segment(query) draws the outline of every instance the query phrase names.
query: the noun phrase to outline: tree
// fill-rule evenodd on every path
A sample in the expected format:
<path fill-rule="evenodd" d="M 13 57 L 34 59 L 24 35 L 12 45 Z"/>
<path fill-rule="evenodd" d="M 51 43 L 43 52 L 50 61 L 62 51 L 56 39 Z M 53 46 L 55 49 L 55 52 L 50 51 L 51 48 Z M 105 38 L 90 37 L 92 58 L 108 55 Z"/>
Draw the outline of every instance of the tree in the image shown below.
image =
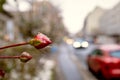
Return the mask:
<path fill-rule="evenodd" d="M 6 0 L 0 0 L 0 13 L 2 13 L 8 16 L 8 17 L 12 17 L 12 15 L 8 12 L 5 10 L 4 10 L 3 6 L 6 2 Z"/>
<path fill-rule="evenodd" d="M 4 12 L 3 6 L 6 2 L 6 0 L 0 0 L 0 12 Z"/>
<path fill-rule="evenodd" d="M 48 1 L 43 1 L 39 2 L 33 1 L 34 2 L 30 3 L 32 7 L 30 11 L 26 12 L 19 12 L 18 14 L 20 15 L 19 18 L 18 22 L 17 22 L 20 29 L 19 29 L 22 34 L 23 38 L 26 39 L 33 37 L 33 35 L 37 34 L 35 33 L 37 32 L 41 32 L 50 36 L 50 37 L 53 41 L 57 41 L 57 39 L 59 39 L 63 37 L 63 35 L 67 33 L 67 31 L 62 22 L 62 19 L 60 14 L 60 10 L 55 6 Z M 57 32 L 59 34 L 54 34 Z"/>

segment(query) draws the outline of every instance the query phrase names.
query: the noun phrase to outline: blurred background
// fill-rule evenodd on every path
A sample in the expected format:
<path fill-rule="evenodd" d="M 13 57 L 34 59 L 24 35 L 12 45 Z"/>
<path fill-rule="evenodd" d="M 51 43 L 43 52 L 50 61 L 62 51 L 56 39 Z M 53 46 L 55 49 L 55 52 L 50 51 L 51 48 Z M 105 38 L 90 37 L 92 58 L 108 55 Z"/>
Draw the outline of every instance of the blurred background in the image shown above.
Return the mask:
<path fill-rule="evenodd" d="M 23 63 L 18 60 L 0 59 L 0 69 L 2 69 L 6 72 L 5 76 L 2 80 L 109 80 L 114 78 L 117 80 L 119 80 L 120 76 L 120 44 L 119 46 L 120 40 L 120 14 L 119 16 L 120 8 L 120 0 L 64 0 L 0 0 L 0 46 L 4 46 L 10 44 L 27 41 L 33 37 L 39 32 L 46 34 L 54 43 L 45 48 L 40 50 L 36 50 L 36 49 L 30 46 L 24 46 L 12 48 L 8 49 L 0 50 L 0 55 L 10 55 L 8 56 L 18 55 L 25 51 L 29 52 L 33 57 L 33 59 L 26 63 Z M 93 54 L 95 50 L 99 49 L 102 55 L 103 56 L 95 55 Z M 108 75 L 114 76 L 110 78 Z M 113 65 L 118 66 L 113 68 Z M 97 55 L 100 52 L 96 52 Z M 110 65 L 107 68 L 106 65 Z M 113 62 L 109 60 L 115 61 Z"/>

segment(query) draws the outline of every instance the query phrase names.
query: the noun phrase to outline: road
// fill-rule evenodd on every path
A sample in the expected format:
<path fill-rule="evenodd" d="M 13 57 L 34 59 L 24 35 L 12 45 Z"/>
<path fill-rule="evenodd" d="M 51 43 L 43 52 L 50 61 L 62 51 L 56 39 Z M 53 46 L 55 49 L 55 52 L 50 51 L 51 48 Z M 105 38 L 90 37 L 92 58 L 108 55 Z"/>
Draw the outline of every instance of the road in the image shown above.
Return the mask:
<path fill-rule="evenodd" d="M 74 49 L 71 45 L 68 45 L 64 43 L 65 44 L 61 44 L 59 47 L 59 54 L 57 59 L 58 59 L 59 68 L 61 71 L 63 76 L 62 77 L 64 76 L 64 80 L 96 80 L 87 69 L 86 65 L 85 64 L 85 56 L 86 56 L 88 52 L 86 52 L 90 50 L 88 49 L 87 51 L 83 50 L 78 50 Z M 81 54 L 84 52 L 86 54 Z M 83 55 L 82 56 L 82 57 L 79 56 Z"/>
<path fill-rule="evenodd" d="M 83 68 L 87 69 L 86 59 L 88 54 L 95 48 L 95 45 L 89 45 L 89 47 L 85 49 L 75 49 L 74 47 L 74 52 L 76 56 L 82 63 L 81 64 L 85 67 Z"/>
<path fill-rule="evenodd" d="M 71 52 L 72 54 L 71 50 L 68 49 L 67 45 L 63 44 L 65 45 L 61 45 L 60 48 L 60 53 L 61 53 L 58 58 L 59 60 L 60 66 L 64 74 L 66 80 L 83 80 L 82 77 L 81 77 L 77 67 L 73 62 L 70 57 Z"/>

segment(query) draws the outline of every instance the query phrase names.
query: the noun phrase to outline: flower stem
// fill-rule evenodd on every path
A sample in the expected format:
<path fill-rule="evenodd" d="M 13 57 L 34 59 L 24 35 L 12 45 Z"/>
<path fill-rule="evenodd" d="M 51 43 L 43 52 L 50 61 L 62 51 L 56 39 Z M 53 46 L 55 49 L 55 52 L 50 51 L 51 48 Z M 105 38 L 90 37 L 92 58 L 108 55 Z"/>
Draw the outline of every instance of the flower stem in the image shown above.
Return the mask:
<path fill-rule="evenodd" d="M 0 47 L 0 51 L 2 49 L 11 48 L 9 47 L 14 47 L 18 46 L 25 45 L 29 44 L 29 42 L 24 42 L 22 43 L 14 44 L 2 47 Z"/>
<path fill-rule="evenodd" d="M 19 59 L 21 57 L 19 56 L 0 56 L 0 59 Z"/>

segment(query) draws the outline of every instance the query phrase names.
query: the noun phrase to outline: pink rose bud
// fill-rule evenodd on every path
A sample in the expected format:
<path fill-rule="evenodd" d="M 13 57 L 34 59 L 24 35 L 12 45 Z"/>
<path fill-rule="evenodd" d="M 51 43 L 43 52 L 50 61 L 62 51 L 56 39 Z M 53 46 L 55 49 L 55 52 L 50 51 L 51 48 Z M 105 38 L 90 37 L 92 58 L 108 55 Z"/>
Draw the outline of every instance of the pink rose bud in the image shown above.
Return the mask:
<path fill-rule="evenodd" d="M 4 77 L 5 76 L 5 72 L 4 71 L 0 69 L 0 76 L 1 78 L 0 79 Z"/>
<path fill-rule="evenodd" d="M 30 40 L 30 44 L 34 46 L 35 48 L 40 49 L 45 47 L 52 43 L 52 41 L 45 35 L 41 33 L 38 33 L 34 38 Z"/>
<path fill-rule="evenodd" d="M 31 58 L 32 60 L 32 57 L 29 53 L 25 52 L 23 52 L 20 56 L 21 63 L 22 62 L 26 62 L 30 60 Z"/>

